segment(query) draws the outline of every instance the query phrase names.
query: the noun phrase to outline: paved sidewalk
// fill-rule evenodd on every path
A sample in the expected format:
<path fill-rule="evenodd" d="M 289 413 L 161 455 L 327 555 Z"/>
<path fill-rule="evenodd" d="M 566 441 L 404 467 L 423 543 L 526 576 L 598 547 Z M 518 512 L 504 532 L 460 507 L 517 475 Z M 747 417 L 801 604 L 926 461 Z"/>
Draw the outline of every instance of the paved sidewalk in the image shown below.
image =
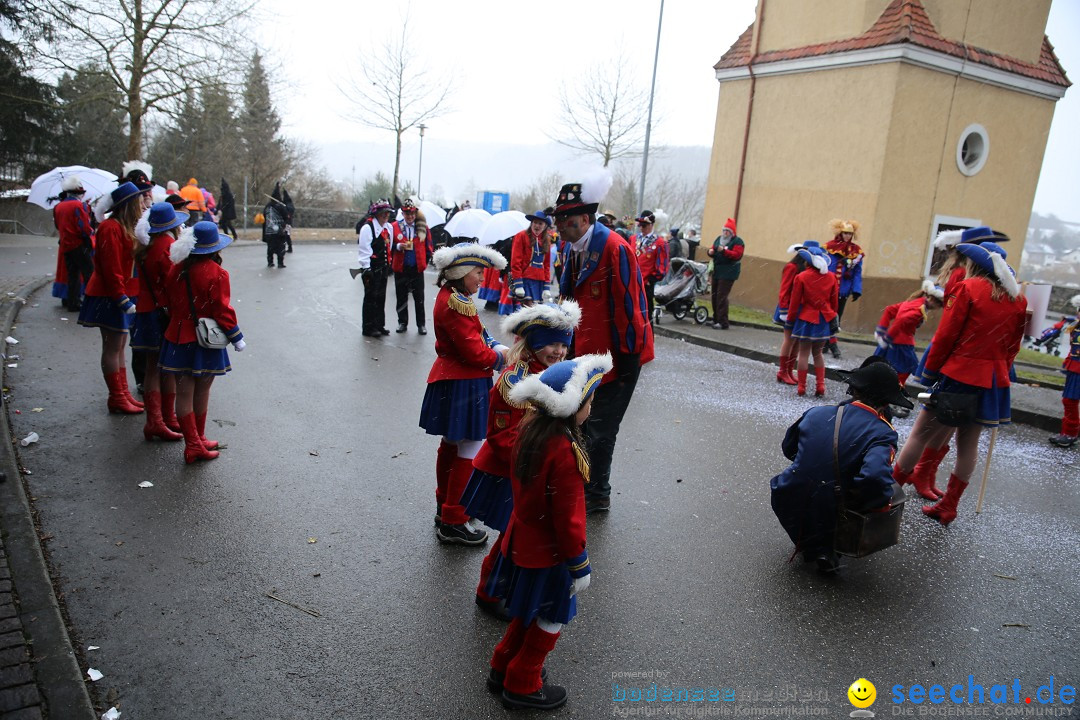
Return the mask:
<path fill-rule="evenodd" d="M 715 329 L 708 325 L 699 325 L 689 318 L 681 321 L 666 315 L 654 328 L 656 334 L 776 365 L 779 347 L 782 339 L 780 332 L 759 326 L 733 323 L 728 330 Z M 1054 433 L 1059 432 L 1062 413 L 1061 394 L 1059 390 L 1016 383 L 1012 386 L 1011 393 L 1013 421 L 1033 426 Z M 832 380 L 841 380 L 837 370 L 852 370 L 874 351 L 871 345 L 840 339 L 841 356 L 839 360 L 826 356 L 827 377 Z M 907 390 L 913 396 L 924 389 L 910 381 Z"/>

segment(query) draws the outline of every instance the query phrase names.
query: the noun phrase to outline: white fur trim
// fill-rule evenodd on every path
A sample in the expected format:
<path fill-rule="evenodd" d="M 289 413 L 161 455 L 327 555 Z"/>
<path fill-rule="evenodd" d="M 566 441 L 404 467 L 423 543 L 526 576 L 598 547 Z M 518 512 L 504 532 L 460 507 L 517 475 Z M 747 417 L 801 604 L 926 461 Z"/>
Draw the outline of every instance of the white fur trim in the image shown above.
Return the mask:
<path fill-rule="evenodd" d="M 76 174 L 64 176 L 61 185 L 61 190 L 66 191 L 72 191 L 83 187 L 80 177 Z"/>
<path fill-rule="evenodd" d="M 657 228 L 666 230 L 670 228 L 669 222 L 670 218 L 669 214 L 662 209 L 658 208 L 654 210 L 655 226 Z"/>
<path fill-rule="evenodd" d="M 1011 269 L 1003 257 L 994 252 L 989 252 L 990 257 L 994 267 L 995 275 L 1002 286 L 1010 296 L 1014 298 L 1018 296 L 1020 292 L 1020 288 L 1014 277 Z"/>
<path fill-rule="evenodd" d="M 122 164 L 122 176 L 126 177 L 131 170 L 140 170 L 145 173 L 148 179 L 152 180 L 153 167 L 149 164 L 140 160 L 131 160 Z"/>
<path fill-rule="evenodd" d="M 491 265 L 500 270 L 504 269 L 506 265 L 506 260 L 503 255 L 492 248 L 474 243 L 465 243 L 442 248 L 434 253 L 433 262 L 437 270 L 443 272 L 458 259 L 468 256 L 478 256 L 488 261 Z M 468 267 L 465 272 L 459 278 L 468 273 Z"/>
<path fill-rule="evenodd" d="M 829 273 L 828 263 L 828 259 L 822 255 L 812 254 L 812 263 L 814 267 L 818 269 L 819 273 L 824 275 Z"/>
<path fill-rule="evenodd" d="M 136 238 L 142 245 L 146 246 L 150 245 L 149 220 L 148 221 L 150 211 L 147 209 L 137 223 L 134 232 Z"/>
<path fill-rule="evenodd" d="M 196 243 L 193 227 L 185 227 L 176 241 L 174 241 L 170 247 L 170 259 L 174 264 L 178 264 L 185 260 L 191 253 Z"/>
<path fill-rule="evenodd" d="M 922 283 L 922 289 L 923 293 L 939 300 L 944 300 L 944 290 L 936 285 L 929 279 L 924 279 Z"/>
<path fill-rule="evenodd" d="M 111 193 L 106 193 L 99 198 L 94 207 L 94 214 L 97 221 L 99 223 L 103 222 L 107 213 L 112 209 L 112 200 Z"/>
<path fill-rule="evenodd" d="M 1076 294 L 1067 302 L 1074 307 L 1080 309 L 1080 294 Z"/>
<path fill-rule="evenodd" d="M 610 354 L 602 355 L 585 355 L 575 359 L 576 366 L 562 392 L 558 392 L 540 380 L 542 373 L 532 374 L 519 381 L 509 392 L 510 400 L 519 405 L 530 403 L 537 406 L 547 414 L 557 417 L 568 417 L 577 412 L 581 405 L 581 396 L 585 386 L 586 379 L 593 370 L 600 369 L 606 374 L 612 369 L 613 364 Z"/>
<path fill-rule="evenodd" d="M 804 247 L 801 243 L 797 243 L 788 247 L 786 254 L 793 255 L 800 249 Z"/>
<path fill-rule="evenodd" d="M 504 336 L 510 336 L 514 334 L 514 328 L 524 322 L 540 322 L 546 326 L 560 329 L 566 331 L 573 331 L 579 323 L 581 318 L 580 308 L 574 300 L 566 300 L 558 304 L 560 309 L 541 304 L 521 308 L 503 319 L 501 328 Z"/>
<path fill-rule="evenodd" d="M 933 244 L 936 249 L 944 249 L 951 248 L 957 245 L 961 240 L 963 231 L 959 230 L 941 231 L 936 237 Z"/>
<path fill-rule="evenodd" d="M 593 169 L 585 175 L 582 182 L 581 201 L 586 204 L 601 203 L 613 185 L 614 179 L 612 172 L 607 168 L 601 168 Z"/>

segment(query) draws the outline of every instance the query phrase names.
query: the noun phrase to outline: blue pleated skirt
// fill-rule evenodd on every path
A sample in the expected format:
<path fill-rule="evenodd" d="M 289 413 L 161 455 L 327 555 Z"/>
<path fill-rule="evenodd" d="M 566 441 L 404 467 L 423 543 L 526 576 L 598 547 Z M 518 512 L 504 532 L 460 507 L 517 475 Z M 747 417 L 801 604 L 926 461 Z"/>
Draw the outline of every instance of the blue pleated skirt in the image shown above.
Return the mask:
<path fill-rule="evenodd" d="M 419 424 L 428 434 L 442 436 L 451 442 L 463 440 L 483 440 L 486 436 L 488 405 L 488 395 L 492 385 L 491 377 L 457 380 L 443 380 L 428 384 L 422 404 Z"/>
<path fill-rule="evenodd" d="M 823 341 L 828 340 L 831 336 L 830 323 L 826 320 L 822 319 L 819 312 L 819 322 L 812 323 L 798 319 L 794 320 L 792 324 L 792 337 L 799 340 L 814 341 Z"/>
<path fill-rule="evenodd" d="M 523 279 L 522 282 L 527 296 L 538 303 L 542 301 L 544 291 L 548 290 L 548 283 L 541 280 L 529 279 Z"/>
<path fill-rule="evenodd" d="M 502 532 L 506 529 L 513 507 L 513 500 L 511 482 L 509 478 L 487 473 L 475 468 L 460 501 L 467 515 L 480 520 L 490 528 Z"/>
<path fill-rule="evenodd" d="M 497 557 L 484 592 L 491 596 L 505 599 L 508 613 L 518 618 L 527 626 L 537 617 L 555 623 L 566 624 L 577 614 L 576 596 L 569 597 L 572 579 L 564 563 L 546 568 L 520 568 L 501 553 Z"/>
<path fill-rule="evenodd" d="M 51 293 L 52 297 L 58 298 L 66 300 L 68 284 L 54 281 L 52 285 Z"/>
<path fill-rule="evenodd" d="M 156 310 L 149 312 L 137 312 L 131 330 L 130 346 L 133 350 L 150 351 L 156 352 L 160 350 L 164 337 L 165 328 L 161 311 Z"/>
<path fill-rule="evenodd" d="M 919 366 L 919 360 L 916 355 L 913 345 L 891 345 L 884 348 L 878 346 L 874 353 L 875 356 L 883 357 L 892 368 L 899 374 L 910 374 Z"/>
<path fill-rule="evenodd" d="M 1080 373 L 1072 372 L 1066 372 L 1065 386 L 1063 392 L 1063 398 L 1068 399 L 1080 399 Z"/>
<path fill-rule="evenodd" d="M 937 389 L 943 392 L 962 393 L 973 393 L 977 395 L 977 409 L 975 422 L 988 427 L 1011 424 L 1011 410 L 1010 387 L 997 387 L 996 377 L 992 382 L 992 388 L 981 388 L 964 383 L 942 375 Z"/>
<path fill-rule="evenodd" d="M 184 374 L 199 377 L 222 375 L 232 370 L 226 349 L 214 350 L 203 348 L 196 342 L 180 344 L 175 344 L 163 338 L 159 358 L 159 366 L 161 371 L 177 374 Z"/>
<path fill-rule="evenodd" d="M 925 364 L 933 343 L 931 342 L 924 351 L 917 364 L 916 368 L 912 374 L 913 378 L 923 385 L 928 387 L 934 383 L 932 381 L 928 381 L 923 377 L 925 369 Z"/>
<path fill-rule="evenodd" d="M 786 309 L 782 309 L 778 304 L 774 310 L 774 314 L 772 319 L 773 323 L 779 326 L 784 327 L 791 327 L 791 323 L 788 323 L 783 320 L 781 320 L 780 316 L 787 313 Z"/>
<path fill-rule="evenodd" d="M 88 327 L 97 327 L 119 332 L 128 332 L 134 317 L 123 312 L 115 301 L 108 297 L 92 296 L 86 296 L 83 300 L 78 320 L 78 324 Z M 130 298 L 134 302 L 136 298 Z"/>

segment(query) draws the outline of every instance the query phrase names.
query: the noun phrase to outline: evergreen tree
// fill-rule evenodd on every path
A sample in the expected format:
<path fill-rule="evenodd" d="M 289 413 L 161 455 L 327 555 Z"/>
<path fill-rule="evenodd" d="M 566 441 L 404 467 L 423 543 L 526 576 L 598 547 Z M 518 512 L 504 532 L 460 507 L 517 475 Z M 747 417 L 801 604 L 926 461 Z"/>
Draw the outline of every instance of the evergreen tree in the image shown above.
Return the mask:
<path fill-rule="evenodd" d="M 124 99 L 104 72 L 96 66 L 85 65 L 73 74 L 64 73 L 58 82 L 57 94 L 61 103 L 59 114 L 60 145 L 58 154 L 64 165 L 82 165 L 110 170 L 118 173 L 124 160 L 127 137 L 125 127 L 126 115 L 123 109 Z"/>
<path fill-rule="evenodd" d="M 273 104 L 268 77 L 260 54 L 255 52 L 247 70 L 244 86 L 243 104 L 238 121 L 239 131 L 244 150 L 242 174 L 246 175 L 249 189 L 249 202 L 256 204 L 263 202 L 273 187 L 274 183 L 287 174 L 290 166 L 288 146 L 280 135 L 281 120 Z"/>

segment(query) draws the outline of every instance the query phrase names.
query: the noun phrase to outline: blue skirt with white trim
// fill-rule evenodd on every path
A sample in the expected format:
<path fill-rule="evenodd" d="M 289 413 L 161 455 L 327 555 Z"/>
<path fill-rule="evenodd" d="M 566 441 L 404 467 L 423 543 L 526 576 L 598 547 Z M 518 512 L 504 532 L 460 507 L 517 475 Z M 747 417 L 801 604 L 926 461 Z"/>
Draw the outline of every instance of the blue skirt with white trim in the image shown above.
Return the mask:
<path fill-rule="evenodd" d="M 537 617 L 555 623 L 567 624 L 577 613 L 576 596 L 569 597 L 572 580 L 564 562 L 548 568 L 522 568 L 515 565 L 511 560 L 500 553 L 496 558 L 492 572 L 484 591 L 490 596 L 505 599 L 507 610 L 513 617 L 517 617 L 527 626 Z"/>
<path fill-rule="evenodd" d="M 1066 372 L 1066 378 L 1063 393 L 1063 398 L 1068 399 L 1080 399 L 1080 373 L 1072 372 Z"/>
<path fill-rule="evenodd" d="M 898 375 L 906 374 L 910 374 L 919 366 L 919 360 L 916 355 L 913 345 L 890 345 L 884 348 L 878 346 L 873 355 L 885 358 L 888 364 L 896 371 Z"/>
<path fill-rule="evenodd" d="M 130 346 L 134 350 L 156 352 L 160 350 L 164 335 L 166 324 L 161 311 L 156 310 L 149 312 L 137 312 L 131 330 Z"/>
<path fill-rule="evenodd" d="M 506 529 L 513 507 L 513 498 L 510 478 L 484 472 L 475 468 L 459 504 L 464 505 L 466 515 L 480 520 L 490 528 L 502 532 Z"/>
<path fill-rule="evenodd" d="M 973 393 L 977 395 L 977 409 L 975 422 L 983 426 L 994 427 L 1011 423 L 1011 399 L 1009 387 L 998 387 L 996 379 L 992 380 L 992 388 L 982 388 L 964 383 L 942 375 L 937 387 L 939 391 L 964 394 Z"/>
<path fill-rule="evenodd" d="M 200 377 L 223 375 L 232 370 L 226 349 L 211 350 L 202 347 L 196 342 L 175 344 L 163 338 L 159 358 L 159 366 L 162 372 L 167 372 L 175 374 L 183 374 Z"/>
<path fill-rule="evenodd" d="M 133 321 L 133 315 L 129 315 L 123 312 L 115 301 L 108 297 L 96 296 L 86 296 L 83 300 L 78 320 L 78 324 L 88 327 L 96 327 L 114 331 L 127 333 Z M 135 298 L 130 298 L 134 302 Z"/>
<path fill-rule="evenodd" d="M 793 338 L 800 340 L 817 342 L 828 340 L 832 335 L 829 322 L 825 319 L 815 323 L 811 323 L 800 319 L 793 320 L 791 334 Z"/>
<path fill-rule="evenodd" d="M 489 392 L 492 386 L 492 379 L 487 377 L 472 379 L 444 380 L 428 383 L 423 401 L 419 424 L 428 434 L 442 436 L 451 442 L 466 440 L 484 440 L 486 436 Z"/>

